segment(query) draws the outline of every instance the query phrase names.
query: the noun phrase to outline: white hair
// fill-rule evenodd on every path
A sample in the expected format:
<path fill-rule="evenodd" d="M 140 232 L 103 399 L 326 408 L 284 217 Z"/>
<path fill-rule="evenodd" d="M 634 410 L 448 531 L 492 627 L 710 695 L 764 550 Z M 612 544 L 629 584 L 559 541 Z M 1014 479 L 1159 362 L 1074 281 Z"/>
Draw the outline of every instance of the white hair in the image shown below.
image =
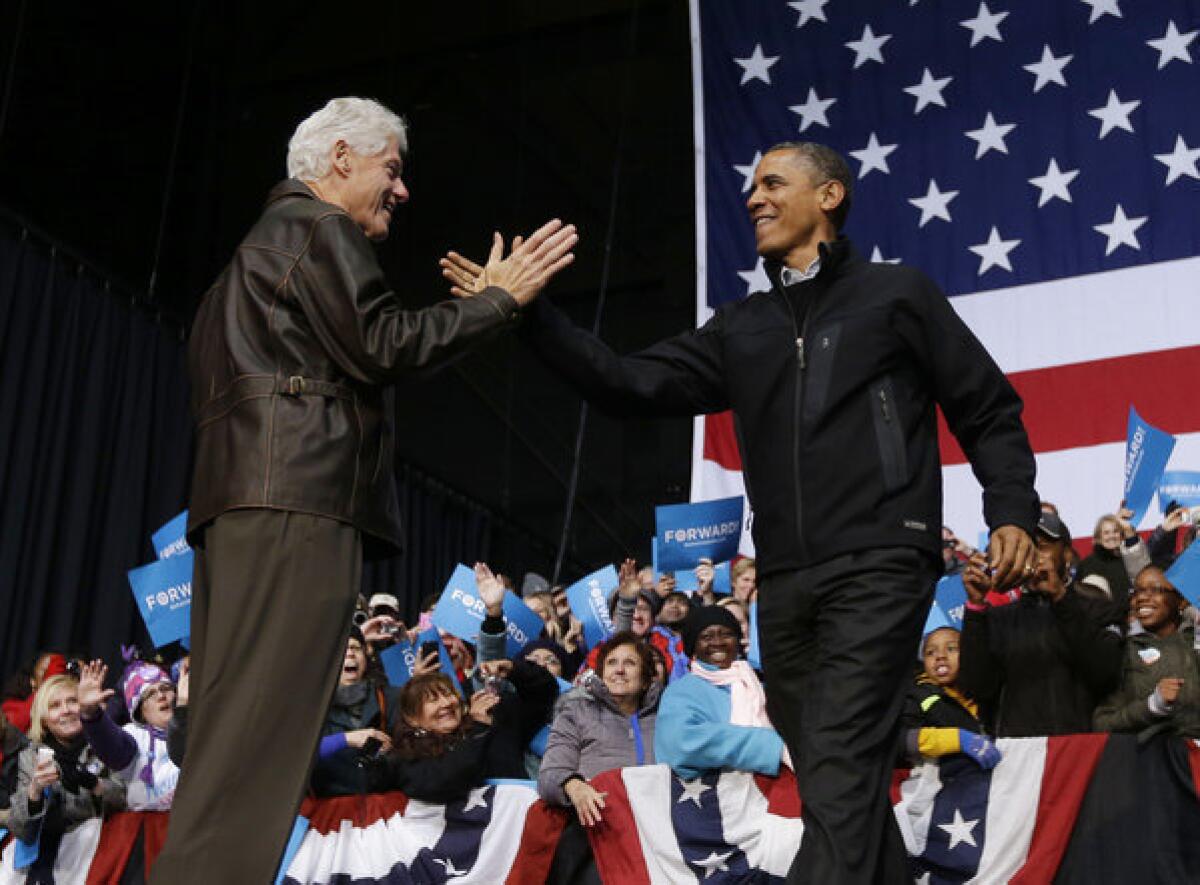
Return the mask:
<path fill-rule="evenodd" d="M 319 180 L 329 171 L 331 150 L 338 140 L 343 140 L 357 153 L 366 156 L 376 156 L 386 150 L 389 140 L 394 138 L 398 141 L 401 154 L 407 151 L 407 125 L 405 120 L 374 100 L 355 97 L 334 98 L 298 125 L 288 144 L 287 171 L 288 177 L 308 181 Z"/>

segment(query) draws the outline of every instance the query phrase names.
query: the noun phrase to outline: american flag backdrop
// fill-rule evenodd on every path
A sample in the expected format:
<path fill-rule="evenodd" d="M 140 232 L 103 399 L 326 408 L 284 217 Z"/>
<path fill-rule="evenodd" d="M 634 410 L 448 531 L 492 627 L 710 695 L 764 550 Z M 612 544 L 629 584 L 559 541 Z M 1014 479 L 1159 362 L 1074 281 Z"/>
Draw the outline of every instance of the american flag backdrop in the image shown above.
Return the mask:
<path fill-rule="evenodd" d="M 1037 457 L 1039 494 L 1056 503 L 1076 538 L 1090 535 L 1094 518 L 1115 508 L 1121 496 L 1126 424 L 1130 403 L 1151 423 L 1179 437 L 1170 468 L 1200 469 L 1200 66 L 1199 0 L 794 0 L 691 0 L 696 158 L 698 321 L 705 321 L 715 306 L 768 286 L 744 206 L 761 150 L 785 139 L 822 141 L 847 155 L 856 180 L 847 232 L 863 256 L 918 266 L 938 282 L 1025 399 L 1025 419 Z M 728 415 L 697 419 L 693 457 L 693 501 L 741 493 L 740 461 Z M 984 529 L 979 484 L 943 423 L 945 522 L 972 543 Z M 1155 524 L 1160 512 L 1152 506 L 1143 525 Z"/>

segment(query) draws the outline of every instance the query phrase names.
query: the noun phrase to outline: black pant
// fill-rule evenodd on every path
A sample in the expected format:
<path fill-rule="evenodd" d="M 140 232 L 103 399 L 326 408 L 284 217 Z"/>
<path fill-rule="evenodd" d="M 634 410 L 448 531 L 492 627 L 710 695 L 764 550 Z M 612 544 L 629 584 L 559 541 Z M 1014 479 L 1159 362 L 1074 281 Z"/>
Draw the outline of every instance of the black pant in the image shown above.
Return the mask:
<path fill-rule="evenodd" d="M 916 664 L 920 637 L 939 569 L 927 554 L 912 548 L 887 548 L 843 555 L 809 568 L 767 576 L 759 583 L 758 616 L 769 715 L 792 753 L 802 802 L 804 834 L 787 882 L 844 885 L 913 882 L 889 797 L 896 731 L 906 682 Z"/>
<path fill-rule="evenodd" d="M 261 509 L 227 512 L 206 529 L 202 547 L 197 550 L 193 581 L 189 731 L 180 782 L 173 803 L 166 846 L 152 868 L 152 881 L 164 885 L 259 885 L 272 882 L 305 790 L 321 727 L 337 681 L 361 574 L 361 538 L 353 526 L 312 515 Z"/>

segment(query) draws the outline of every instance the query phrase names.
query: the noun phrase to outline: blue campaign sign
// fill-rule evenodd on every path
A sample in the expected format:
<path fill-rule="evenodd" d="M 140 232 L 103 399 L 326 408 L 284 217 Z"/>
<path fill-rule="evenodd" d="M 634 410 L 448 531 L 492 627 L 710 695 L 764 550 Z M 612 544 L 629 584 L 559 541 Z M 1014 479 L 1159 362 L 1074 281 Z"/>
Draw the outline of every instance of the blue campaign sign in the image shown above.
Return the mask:
<path fill-rule="evenodd" d="M 657 567 L 672 571 L 694 568 L 704 557 L 715 563 L 731 560 L 737 553 L 744 515 L 744 497 L 738 496 L 730 498 L 676 505 L 656 506 Z"/>
<path fill-rule="evenodd" d="M 614 629 L 608 606 L 608 600 L 619 584 L 618 572 L 611 564 L 586 576 L 567 588 L 566 594 L 571 611 L 582 622 L 586 646 L 590 649 L 602 642 L 613 633 Z"/>
<path fill-rule="evenodd" d="M 287 871 L 294 860 L 303 842 L 310 825 L 310 821 L 302 815 L 297 817 L 293 825 L 278 872 L 274 881 L 274 885 L 280 885 L 285 880 Z"/>
<path fill-rule="evenodd" d="M 183 553 L 131 570 L 127 574 L 136 603 L 155 646 L 159 648 L 190 635 L 190 615 L 192 594 L 193 552 L 189 549 Z"/>
<path fill-rule="evenodd" d="M 397 687 L 403 686 L 411 677 L 417 654 L 417 650 L 408 640 L 402 640 L 387 648 L 379 654 L 379 659 L 390 685 Z"/>
<path fill-rule="evenodd" d="M 1200 471 L 1165 471 L 1159 483 L 1158 494 L 1160 509 L 1165 512 L 1167 505 L 1173 500 L 1185 507 L 1200 507 Z"/>
<path fill-rule="evenodd" d="M 1164 573 L 1171 582 L 1184 596 L 1193 605 L 1200 606 L 1200 543 L 1193 542 L 1176 560 L 1174 564 Z"/>
<path fill-rule="evenodd" d="M 188 516 L 188 511 L 184 510 L 153 533 L 152 538 L 152 544 L 157 556 L 160 560 L 183 554 L 191 549 L 186 540 L 185 535 Z"/>
<path fill-rule="evenodd" d="M 923 638 L 939 629 L 950 628 L 961 630 L 961 619 L 957 624 L 947 615 L 935 599 L 931 605 L 922 634 Z"/>
<path fill-rule="evenodd" d="M 934 596 L 935 602 L 944 616 L 949 618 L 951 625 L 960 630 L 963 622 L 965 604 L 967 600 L 966 590 L 961 575 L 950 575 L 944 577 L 937 582 Z"/>
<path fill-rule="evenodd" d="M 473 568 L 460 564 L 455 568 L 433 612 L 432 620 L 437 627 L 468 642 L 476 643 L 482 621 L 486 616 L 486 605 L 478 595 Z M 503 608 L 507 631 L 506 652 L 510 658 L 516 655 L 526 643 L 538 637 L 544 629 L 544 623 L 538 614 L 511 593 L 505 593 Z"/>
<path fill-rule="evenodd" d="M 1139 524 L 1156 491 L 1176 442 L 1173 436 L 1150 425 L 1139 416 L 1135 408 L 1131 406 L 1128 420 L 1124 472 L 1124 492 L 1125 506 L 1133 512 L 1132 522 L 1135 527 Z"/>
<path fill-rule="evenodd" d="M 757 602 L 751 602 L 749 606 L 748 626 L 749 634 L 749 644 L 746 656 L 748 663 L 756 670 L 761 670 L 761 653 L 759 643 L 757 608 Z"/>
<path fill-rule="evenodd" d="M 440 671 L 449 677 L 451 682 L 460 695 L 463 693 L 453 663 L 436 628 L 431 628 L 418 634 L 418 653 L 421 646 L 428 642 L 435 642 L 437 646 L 440 666 Z"/>

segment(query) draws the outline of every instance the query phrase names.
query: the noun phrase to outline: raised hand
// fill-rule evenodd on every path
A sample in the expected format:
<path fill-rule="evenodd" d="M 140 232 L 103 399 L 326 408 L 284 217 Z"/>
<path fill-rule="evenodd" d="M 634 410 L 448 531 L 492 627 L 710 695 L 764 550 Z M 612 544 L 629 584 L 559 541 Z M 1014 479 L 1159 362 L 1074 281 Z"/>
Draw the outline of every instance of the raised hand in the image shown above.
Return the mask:
<path fill-rule="evenodd" d="M 440 667 L 440 658 L 437 651 L 432 651 L 423 656 L 418 652 L 417 656 L 413 666 L 412 677 L 438 672 Z"/>
<path fill-rule="evenodd" d="M 698 583 L 698 592 L 706 596 L 711 593 L 715 577 L 715 569 L 710 559 L 701 559 L 699 564 L 694 570 Z"/>
<path fill-rule="evenodd" d="M 627 558 L 621 564 L 618 570 L 619 583 L 618 592 L 621 598 L 629 600 L 636 599 L 641 589 L 641 584 L 638 574 L 638 569 L 635 560 Z"/>
<path fill-rule="evenodd" d="M 176 687 L 176 707 L 184 707 L 188 706 L 190 681 L 190 657 L 183 660 L 181 665 L 179 677 Z"/>
<path fill-rule="evenodd" d="M 451 282 L 451 293 L 458 297 L 470 297 L 490 285 L 506 289 L 521 306 L 531 302 L 554 275 L 571 263 L 574 257 L 570 251 L 579 240 L 574 225 L 563 226 L 561 220 L 555 219 L 544 225 L 527 238 L 518 237 L 513 240 L 511 254 L 503 259 L 504 241 L 498 232 L 493 234 L 493 242 L 486 266 L 482 267 L 453 250 L 439 262 L 444 277 Z"/>
<path fill-rule="evenodd" d="M 472 695 L 469 706 L 469 717 L 482 725 L 492 725 L 492 710 L 500 700 L 500 695 L 484 690 L 479 690 Z"/>
<path fill-rule="evenodd" d="M 392 639 L 404 630 L 404 624 L 387 614 L 370 618 L 361 625 L 361 631 L 365 640 L 372 643 L 377 643 Z"/>
<path fill-rule="evenodd" d="M 81 714 L 86 718 L 93 718 L 99 710 L 115 692 L 111 689 L 104 689 L 104 683 L 107 673 L 107 667 L 102 661 L 97 659 L 83 665 L 80 676 L 78 687 L 78 699 Z"/>
<path fill-rule="evenodd" d="M 992 588 L 992 581 L 986 570 L 987 562 L 985 555 L 977 551 L 968 559 L 962 574 L 964 586 L 970 601 L 977 605 L 983 604 L 987 594 Z"/>
<path fill-rule="evenodd" d="M 501 617 L 503 610 L 503 600 L 507 589 L 486 563 L 477 562 L 474 567 L 474 571 L 477 590 L 486 607 L 488 616 L 493 617 Z"/>

